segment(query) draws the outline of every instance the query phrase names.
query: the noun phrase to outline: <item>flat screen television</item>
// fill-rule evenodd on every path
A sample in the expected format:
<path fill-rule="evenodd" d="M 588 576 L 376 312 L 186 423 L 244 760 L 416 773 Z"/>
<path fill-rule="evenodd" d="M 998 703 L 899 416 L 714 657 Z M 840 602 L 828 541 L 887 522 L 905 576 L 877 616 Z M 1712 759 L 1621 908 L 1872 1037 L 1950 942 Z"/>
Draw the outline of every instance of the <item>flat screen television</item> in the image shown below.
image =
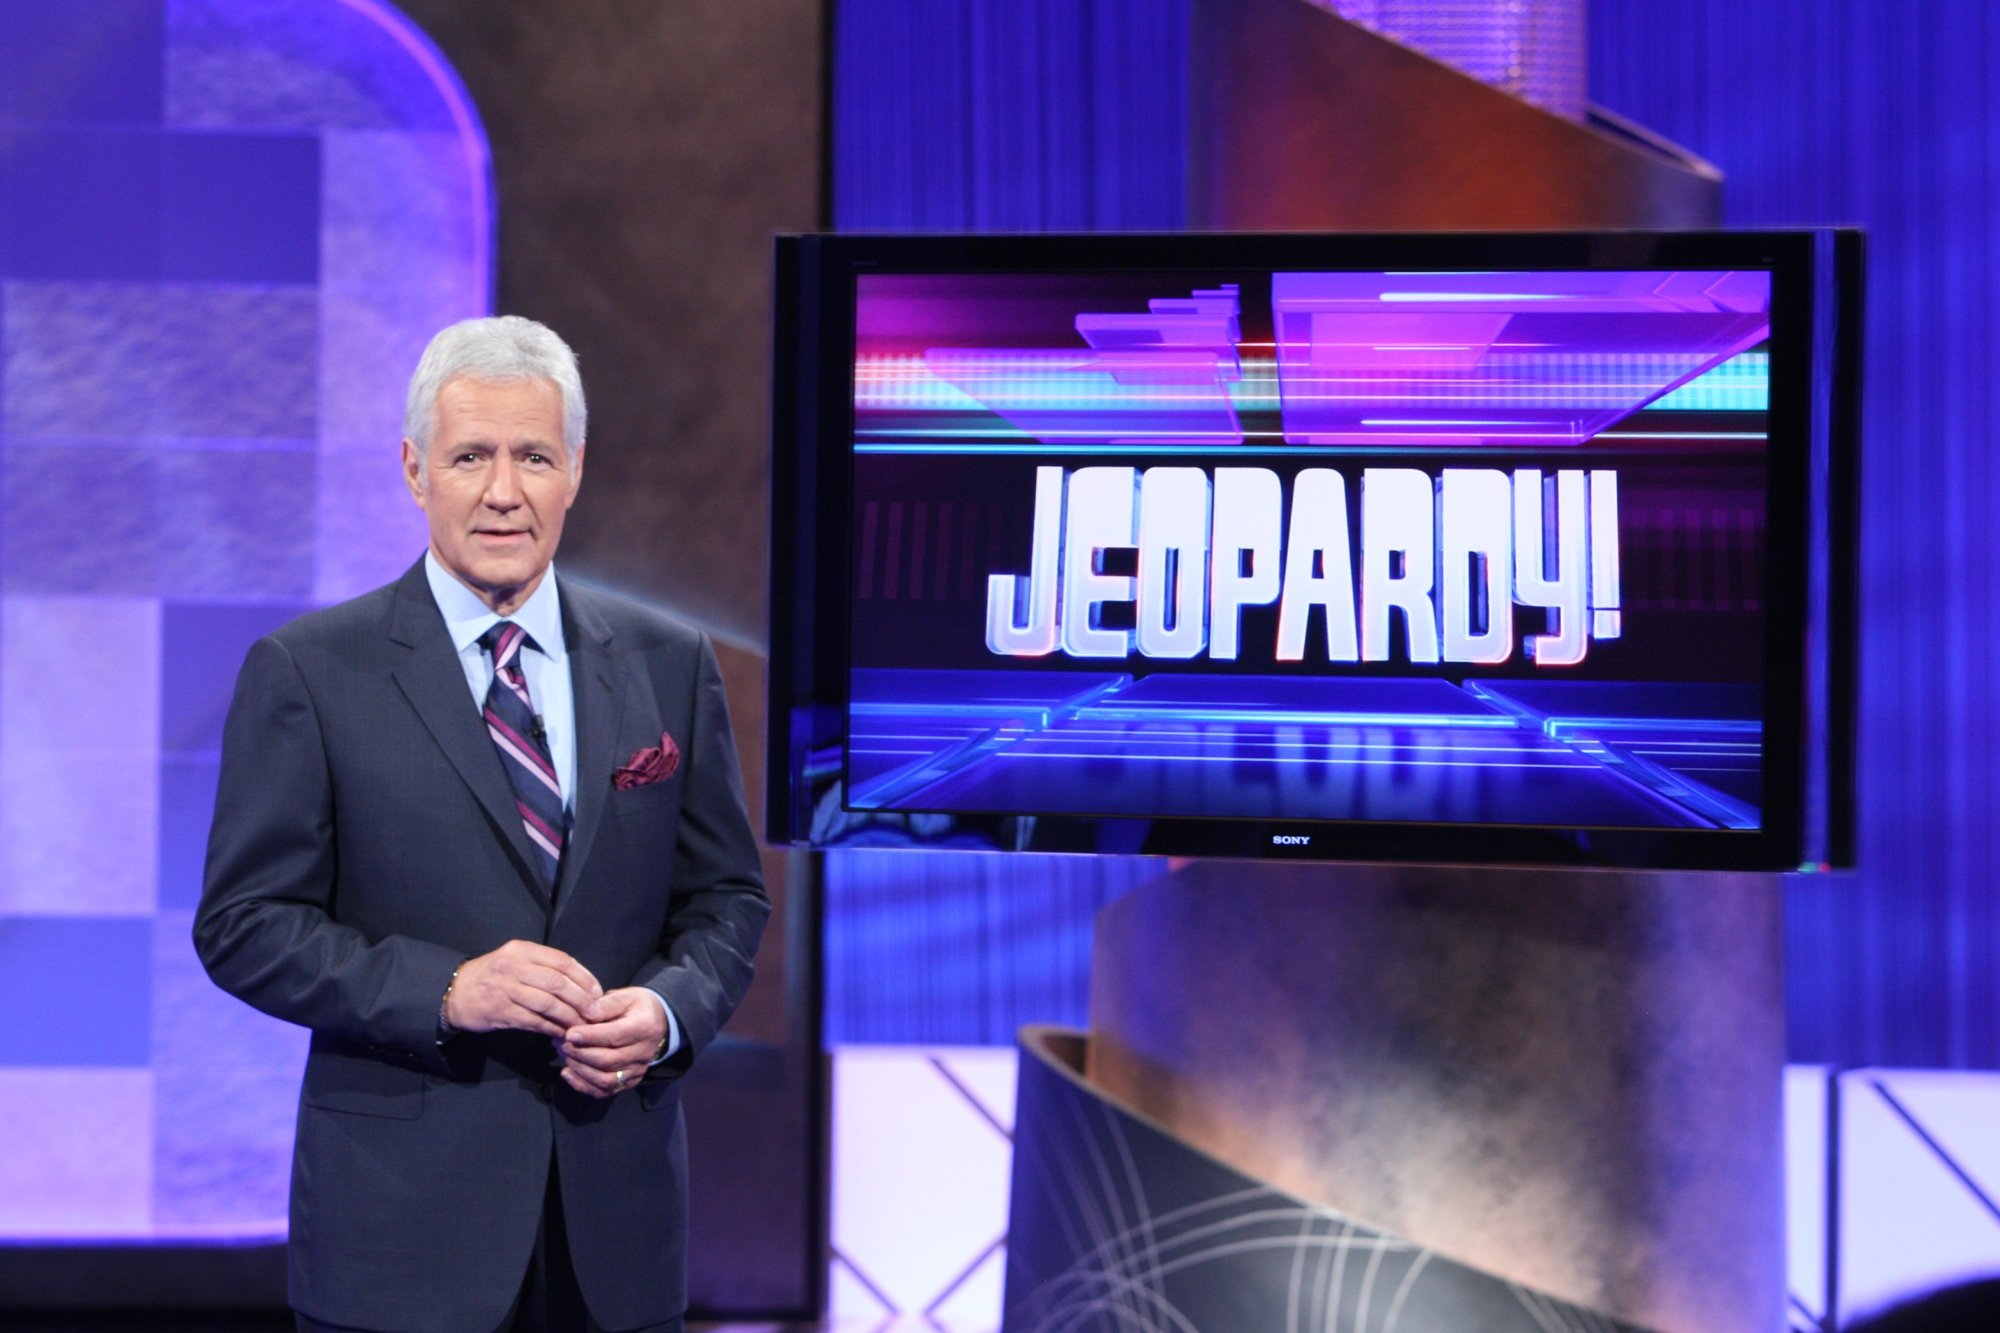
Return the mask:
<path fill-rule="evenodd" d="M 1852 231 L 1326 235 L 788 236 L 777 241 L 768 836 L 781 843 L 1464 863 L 1783 870 L 1852 863 L 1855 472 L 1861 237 Z"/>

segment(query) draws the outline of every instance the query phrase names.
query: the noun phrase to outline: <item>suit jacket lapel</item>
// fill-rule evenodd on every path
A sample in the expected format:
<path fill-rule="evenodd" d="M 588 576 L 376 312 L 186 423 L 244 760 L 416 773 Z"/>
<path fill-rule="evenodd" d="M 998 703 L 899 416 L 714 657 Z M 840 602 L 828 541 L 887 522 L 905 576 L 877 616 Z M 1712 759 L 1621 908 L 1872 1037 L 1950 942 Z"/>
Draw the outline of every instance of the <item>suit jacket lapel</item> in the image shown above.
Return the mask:
<path fill-rule="evenodd" d="M 577 742 L 573 819 L 561 870 L 561 889 L 556 896 L 555 915 L 558 919 L 583 883 L 582 874 L 612 789 L 610 776 L 622 757 L 615 753 L 625 701 L 609 646 L 614 635 L 585 590 L 566 580 L 558 580 L 565 635 L 570 656 Z"/>
<path fill-rule="evenodd" d="M 398 685 L 512 851 L 524 882 L 546 911 L 550 900 L 537 865 L 537 854 L 527 836 L 509 779 L 469 692 L 464 671 L 450 641 L 420 562 L 399 581 L 392 614 L 391 637 L 411 650 L 403 663 L 393 672 Z"/>

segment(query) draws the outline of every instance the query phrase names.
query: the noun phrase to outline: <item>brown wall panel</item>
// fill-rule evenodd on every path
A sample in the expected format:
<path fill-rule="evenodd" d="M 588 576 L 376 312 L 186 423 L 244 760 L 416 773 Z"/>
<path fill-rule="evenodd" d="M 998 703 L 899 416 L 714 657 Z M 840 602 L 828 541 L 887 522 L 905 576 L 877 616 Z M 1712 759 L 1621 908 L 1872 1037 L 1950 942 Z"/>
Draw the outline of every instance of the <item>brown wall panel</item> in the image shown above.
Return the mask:
<path fill-rule="evenodd" d="M 1198 230 L 1376 230 L 1714 226 L 1720 216 L 1720 177 L 1709 165 L 1651 137 L 1619 135 L 1551 114 L 1304 0 L 1192 0 L 1187 225 Z"/>
<path fill-rule="evenodd" d="M 823 13 L 817 0 L 571 0 L 500 4 L 406 0 L 402 6 L 434 37 L 467 84 L 491 140 L 499 209 L 497 309 L 547 321 L 578 349 L 592 410 L 586 481 L 564 543 L 564 567 L 633 591 L 753 647 L 763 642 L 770 235 L 779 230 L 812 230 L 820 219 Z"/>

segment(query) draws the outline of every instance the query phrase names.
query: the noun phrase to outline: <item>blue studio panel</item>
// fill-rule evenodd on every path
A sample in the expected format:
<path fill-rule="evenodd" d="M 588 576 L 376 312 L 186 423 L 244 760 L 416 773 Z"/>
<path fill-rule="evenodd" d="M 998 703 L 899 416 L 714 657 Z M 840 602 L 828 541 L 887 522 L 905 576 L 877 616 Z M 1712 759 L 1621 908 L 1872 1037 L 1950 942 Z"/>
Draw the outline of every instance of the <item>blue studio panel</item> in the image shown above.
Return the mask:
<path fill-rule="evenodd" d="M 2000 800 L 2000 654 L 1989 571 L 2000 556 L 1999 401 L 1989 371 L 2000 343 L 2000 245 L 1993 227 L 2000 134 L 2000 27 L 1982 0 L 1911 6 L 1888 0 L 1700 0 L 1685 6 L 1597 0 L 1590 12 L 1592 97 L 1704 155 L 1725 169 L 1724 223 L 1735 228 L 1854 223 L 1869 229 L 1862 450 L 1859 870 L 1850 876 L 1795 878 L 1786 902 L 1791 1057 L 1827 1063 L 2000 1069 L 2000 845 L 1993 813 Z"/>
<path fill-rule="evenodd" d="M 136 917 L 49 916 L 34 918 L 0 918 L 0 1003 L 8 1014 L 34 1016 L 0 1027 L 0 1067 L 91 1067 L 146 1066 L 152 1061 L 150 997 L 152 922 Z"/>
<path fill-rule="evenodd" d="M 422 550 L 422 521 L 403 490 L 397 458 L 404 381 L 425 340 L 439 326 L 489 309 L 492 210 L 484 141 L 461 88 L 418 31 L 377 0 L 0 0 L 0 1119 L 11 1148 L 0 1156 L 0 1240 L 281 1236 L 301 1035 L 219 994 L 203 975 L 188 939 L 216 780 L 220 726 L 247 645 L 297 613 L 393 578 Z"/>

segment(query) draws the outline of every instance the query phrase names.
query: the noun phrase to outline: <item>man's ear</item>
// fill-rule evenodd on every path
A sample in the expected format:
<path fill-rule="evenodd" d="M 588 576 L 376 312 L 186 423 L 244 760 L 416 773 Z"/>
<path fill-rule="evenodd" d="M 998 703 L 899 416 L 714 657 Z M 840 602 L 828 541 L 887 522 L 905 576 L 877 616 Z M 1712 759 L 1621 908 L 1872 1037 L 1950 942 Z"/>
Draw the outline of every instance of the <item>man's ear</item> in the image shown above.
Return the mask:
<path fill-rule="evenodd" d="M 587 442 L 580 442 L 574 452 L 571 464 L 568 489 L 568 496 L 565 508 L 572 506 L 578 493 L 583 475 Z"/>
<path fill-rule="evenodd" d="M 402 441 L 402 462 L 405 482 L 413 498 L 420 508 L 427 508 L 423 476 L 422 458 L 413 442 L 406 436 Z"/>

